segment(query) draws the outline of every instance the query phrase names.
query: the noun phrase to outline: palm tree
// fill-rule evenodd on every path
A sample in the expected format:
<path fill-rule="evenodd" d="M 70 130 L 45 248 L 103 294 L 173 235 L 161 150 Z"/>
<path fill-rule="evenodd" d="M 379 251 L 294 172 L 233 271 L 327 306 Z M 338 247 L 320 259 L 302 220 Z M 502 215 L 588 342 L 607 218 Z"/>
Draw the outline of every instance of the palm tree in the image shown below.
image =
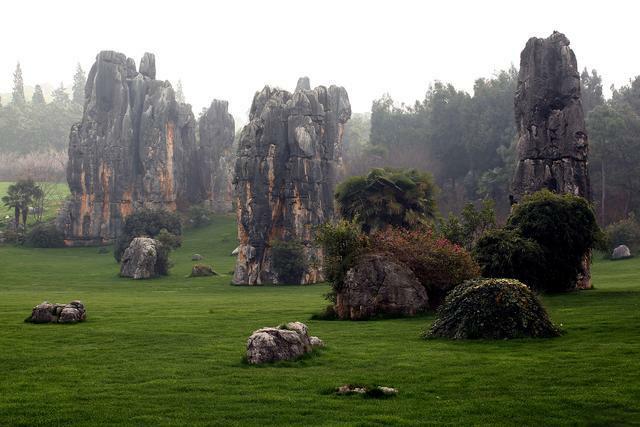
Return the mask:
<path fill-rule="evenodd" d="M 365 176 L 351 177 L 339 185 L 335 195 L 341 216 L 349 220 L 355 219 L 361 224 L 363 231 L 368 232 L 391 225 L 406 228 L 411 228 L 421 224 L 427 224 L 435 218 L 435 195 L 436 189 L 430 174 L 411 169 L 376 168 L 372 170 Z"/>
<path fill-rule="evenodd" d="M 14 218 L 15 226 L 18 227 L 20 223 L 20 214 L 22 214 L 22 223 L 26 230 L 29 205 L 33 203 L 33 200 L 44 196 L 42 190 L 32 179 L 27 179 L 25 180 L 20 180 L 14 184 L 10 185 L 6 195 L 2 197 L 2 202 L 8 207 L 14 209 Z"/>

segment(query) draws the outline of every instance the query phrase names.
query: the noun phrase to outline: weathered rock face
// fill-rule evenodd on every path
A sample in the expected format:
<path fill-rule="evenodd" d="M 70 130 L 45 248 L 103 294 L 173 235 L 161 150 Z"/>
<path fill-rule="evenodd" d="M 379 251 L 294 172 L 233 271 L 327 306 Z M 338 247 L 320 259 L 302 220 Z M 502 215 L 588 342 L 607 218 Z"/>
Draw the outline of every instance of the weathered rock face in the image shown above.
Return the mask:
<path fill-rule="evenodd" d="M 346 273 L 343 286 L 336 296 L 336 303 L 334 309 L 339 318 L 355 320 L 365 319 L 380 315 L 411 316 L 426 310 L 428 305 L 428 297 L 424 287 L 409 268 L 401 264 L 390 256 L 382 254 L 368 254 L 359 258 L 354 266 Z"/>
<path fill-rule="evenodd" d="M 85 308 L 81 301 L 71 301 L 69 304 L 53 304 L 46 301 L 34 307 L 30 316 L 24 321 L 32 323 L 74 323 L 84 321 L 86 317 L 86 313 Z"/>
<path fill-rule="evenodd" d="M 581 101 L 580 78 L 575 55 L 569 46 L 570 42 L 564 34 L 556 32 L 546 39 L 530 38 L 521 54 L 520 68 L 515 99 L 515 116 L 519 139 L 517 149 L 518 162 L 512 185 L 512 192 L 516 202 L 524 195 L 546 188 L 554 192 L 575 194 L 590 200 L 591 192 L 588 171 L 588 140 Z M 582 271 L 577 280 L 577 288 L 591 288 L 589 266 L 590 254 L 585 254 Z"/>
<path fill-rule="evenodd" d="M 284 326 L 276 327 L 267 327 L 254 331 L 247 341 L 247 349 L 246 353 L 247 361 L 251 364 L 269 363 L 284 360 L 293 360 L 311 351 L 315 347 L 321 347 L 325 344 L 317 337 L 309 336 L 307 326 L 300 322 L 290 322 Z"/>
<path fill-rule="evenodd" d="M 233 280 L 235 284 L 278 283 L 278 278 L 272 268 L 270 244 L 275 240 L 298 240 L 302 242 L 308 266 L 301 283 L 312 283 L 323 280 L 321 250 L 313 245 L 313 228 L 332 218 L 334 211 L 333 196 L 336 172 L 341 163 L 343 127 L 352 114 L 346 89 L 336 86 L 326 87 L 320 86 L 310 91 L 308 79 L 298 81 L 298 88 L 293 94 L 288 91 L 266 87 L 255 95 L 250 112 L 250 122 L 242 131 L 239 141 L 235 171 L 235 188 L 240 246 Z"/>
<path fill-rule="evenodd" d="M 161 259 L 163 255 L 159 249 L 160 242 L 154 239 L 146 237 L 137 237 L 132 240 L 129 246 L 125 251 L 121 260 L 120 276 L 125 277 L 129 277 L 135 279 L 147 279 L 155 277 L 161 274 L 160 267 Z"/>
<path fill-rule="evenodd" d="M 590 186 L 587 163 L 588 157 L 588 141 L 581 101 L 580 86 L 580 78 L 575 55 L 569 46 L 569 40 L 562 33 L 554 32 L 548 39 L 530 38 L 522 52 L 515 102 L 515 115 L 519 138 L 517 147 L 518 163 L 513 182 L 513 193 L 517 200 L 525 194 L 547 188 L 554 192 L 575 194 L 590 199 Z"/>
<path fill-rule="evenodd" d="M 233 208 L 233 178 L 236 155 L 233 144 L 235 135 L 235 123 L 233 117 L 228 112 L 228 101 L 214 100 L 208 110 L 199 118 L 199 147 L 196 153 L 197 157 L 196 162 L 200 176 L 202 200 L 213 212 L 223 213 L 231 212 Z"/>
<path fill-rule="evenodd" d="M 155 57 L 147 52 L 141 60 L 139 73 L 135 68 L 135 62 L 123 54 L 111 51 L 104 51 L 99 53 L 89 73 L 85 90 L 86 96 L 82 121 L 71 128 L 67 177 L 71 192 L 71 200 L 59 218 L 59 225 L 65 234 L 67 244 L 73 245 L 107 243 L 113 239 L 124 217 L 140 207 L 174 210 L 180 205 L 186 203 L 185 196 L 190 193 L 186 177 L 192 153 L 195 149 L 195 120 L 189 105 L 176 102 L 174 92 L 169 82 L 155 80 Z"/>

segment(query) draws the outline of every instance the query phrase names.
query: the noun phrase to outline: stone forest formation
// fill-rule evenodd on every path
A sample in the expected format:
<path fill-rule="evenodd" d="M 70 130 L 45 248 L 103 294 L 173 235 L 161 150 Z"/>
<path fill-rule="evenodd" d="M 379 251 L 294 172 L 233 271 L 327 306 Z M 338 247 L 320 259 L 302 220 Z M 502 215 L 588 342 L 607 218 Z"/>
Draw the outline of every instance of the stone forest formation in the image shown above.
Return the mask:
<path fill-rule="evenodd" d="M 341 165 L 342 140 L 344 125 L 351 117 L 351 108 L 346 89 L 336 86 L 310 88 L 309 78 L 300 78 L 294 93 L 267 86 L 255 94 L 250 112 L 250 121 L 240 134 L 235 173 L 235 185 L 237 204 L 239 250 L 233 280 L 237 284 L 278 283 L 278 278 L 272 267 L 271 244 L 277 240 L 297 240 L 303 244 L 306 269 L 299 283 L 314 283 L 323 280 L 321 250 L 313 244 L 314 227 L 332 218 L 334 213 L 333 195 L 338 171 Z"/>
<path fill-rule="evenodd" d="M 63 230 L 67 245 L 87 245 L 108 243 L 115 237 L 122 221 L 128 214 L 141 207 L 172 210 L 196 203 L 205 203 L 219 211 L 231 211 L 231 194 L 222 194 L 231 188 L 230 167 L 233 163 L 231 146 L 234 136 L 234 122 L 224 101 L 214 101 L 200 121 L 200 144 L 196 144 L 196 122 L 190 106 L 176 101 L 175 93 L 169 82 L 156 79 L 155 56 L 149 53 L 144 54 L 137 71 L 134 59 L 113 51 L 101 51 L 88 75 L 82 121 L 71 128 L 67 177 L 72 196 L 58 219 L 58 226 Z"/>

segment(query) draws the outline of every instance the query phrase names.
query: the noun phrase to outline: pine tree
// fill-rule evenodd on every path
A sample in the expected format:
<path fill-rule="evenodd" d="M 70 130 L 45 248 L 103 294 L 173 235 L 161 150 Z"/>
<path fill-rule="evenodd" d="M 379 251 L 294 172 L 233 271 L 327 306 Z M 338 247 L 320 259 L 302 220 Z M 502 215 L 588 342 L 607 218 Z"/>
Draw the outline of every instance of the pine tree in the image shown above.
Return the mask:
<path fill-rule="evenodd" d="M 84 103 L 85 94 L 86 76 L 80 64 L 78 63 L 73 79 L 72 94 L 72 101 L 82 106 Z"/>
<path fill-rule="evenodd" d="M 70 101 L 69 96 L 62 82 L 61 81 L 59 88 L 54 91 L 52 95 L 53 95 L 53 102 L 56 104 L 61 105 L 65 105 Z"/>
<path fill-rule="evenodd" d="M 36 85 L 32 96 L 32 104 L 35 105 L 44 105 L 45 101 L 42 89 L 40 85 Z"/>
<path fill-rule="evenodd" d="M 185 103 L 185 99 L 183 91 L 183 86 L 181 80 L 178 80 L 175 96 L 176 101 L 180 103 Z"/>
<path fill-rule="evenodd" d="M 14 85 L 12 95 L 12 101 L 15 105 L 20 106 L 26 105 L 25 104 L 24 85 L 21 67 L 18 61 L 14 75 Z"/>

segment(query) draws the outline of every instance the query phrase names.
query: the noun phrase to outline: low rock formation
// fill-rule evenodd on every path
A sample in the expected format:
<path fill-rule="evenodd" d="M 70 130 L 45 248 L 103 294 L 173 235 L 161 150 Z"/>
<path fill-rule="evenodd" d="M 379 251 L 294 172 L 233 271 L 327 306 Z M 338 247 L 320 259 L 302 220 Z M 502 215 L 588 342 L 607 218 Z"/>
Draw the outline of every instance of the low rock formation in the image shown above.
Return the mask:
<path fill-rule="evenodd" d="M 371 386 L 359 385 L 345 384 L 335 389 L 335 393 L 338 395 L 350 395 L 355 394 L 366 395 L 372 397 L 394 396 L 398 394 L 398 390 L 395 388 L 383 386 Z"/>
<path fill-rule="evenodd" d="M 344 125 L 351 116 L 351 109 L 346 89 L 335 86 L 310 88 L 308 79 L 302 78 L 293 94 L 284 90 L 266 87 L 255 95 L 250 112 L 250 121 L 240 134 L 235 171 L 235 190 L 237 206 L 239 249 L 233 280 L 234 284 L 249 284 L 278 283 L 277 275 L 272 268 L 270 244 L 275 240 L 299 240 L 304 246 L 304 255 L 307 266 L 301 283 L 313 283 L 323 280 L 321 250 L 313 244 L 313 228 L 332 218 L 334 211 L 333 194 L 336 182 L 336 172 L 341 163 L 342 138 Z"/>
<path fill-rule="evenodd" d="M 316 346 L 324 346 L 324 343 L 317 337 L 309 336 L 307 326 L 300 322 L 291 322 L 283 326 L 275 327 L 267 327 L 254 331 L 247 341 L 247 347 L 246 356 L 248 363 L 253 364 L 267 363 L 285 360 L 294 360 L 311 351 Z"/>
<path fill-rule="evenodd" d="M 162 269 L 161 265 L 163 261 L 163 254 L 159 247 L 161 243 L 154 239 L 146 237 L 138 237 L 133 239 L 123 255 L 121 261 L 120 276 L 136 279 L 147 279 L 155 277 L 161 274 Z"/>
<path fill-rule="evenodd" d="M 629 248 L 625 245 L 618 245 L 613 251 L 611 257 L 614 260 L 627 258 L 631 257 L 631 253 Z"/>
<path fill-rule="evenodd" d="M 420 283 L 411 270 L 388 255 L 382 254 L 368 254 L 359 258 L 351 269 L 346 272 L 343 285 L 337 293 L 334 310 L 339 318 L 355 320 L 365 319 L 380 315 L 401 316 L 411 316 L 426 310 L 428 305 L 428 298 L 424 286 Z"/>
<path fill-rule="evenodd" d="M 193 261 L 199 261 L 204 259 L 204 257 L 202 255 L 198 254 L 194 254 L 191 259 Z"/>
<path fill-rule="evenodd" d="M 46 301 L 34 307 L 30 316 L 24 322 L 37 323 L 74 323 L 86 320 L 86 313 L 85 308 L 82 302 L 77 300 L 71 302 L 68 304 L 53 304 Z"/>
<path fill-rule="evenodd" d="M 515 98 L 515 117 L 518 134 L 517 155 L 518 161 L 512 185 L 513 201 L 517 202 L 522 196 L 545 188 L 558 193 L 570 193 L 590 200 L 591 194 L 588 166 L 588 140 L 581 100 L 580 76 L 575 55 L 569 46 L 570 42 L 564 34 L 555 31 L 549 38 L 530 38 L 521 54 L 518 82 Z M 589 254 L 585 254 L 584 266 L 577 283 L 578 288 L 590 288 Z"/>
<path fill-rule="evenodd" d="M 189 277 L 205 277 L 217 275 L 217 273 L 213 270 L 212 266 L 208 265 L 201 264 L 197 264 L 192 267 L 191 275 L 190 273 Z"/>
<path fill-rule="evenodd" d="M 228 113 L 228 101 L 214 100 L 207 111 L 199 118 L 199 147 L 197 151 L 197 169 L 200 173 L 201 196 L 206 206 L 213 211 L 219 213 L 227 213 L 232 211 L 233 205 L 233 179 L 236 155 L 234 146 L 235 128 L 235 123 L 232 115 Z"/>

